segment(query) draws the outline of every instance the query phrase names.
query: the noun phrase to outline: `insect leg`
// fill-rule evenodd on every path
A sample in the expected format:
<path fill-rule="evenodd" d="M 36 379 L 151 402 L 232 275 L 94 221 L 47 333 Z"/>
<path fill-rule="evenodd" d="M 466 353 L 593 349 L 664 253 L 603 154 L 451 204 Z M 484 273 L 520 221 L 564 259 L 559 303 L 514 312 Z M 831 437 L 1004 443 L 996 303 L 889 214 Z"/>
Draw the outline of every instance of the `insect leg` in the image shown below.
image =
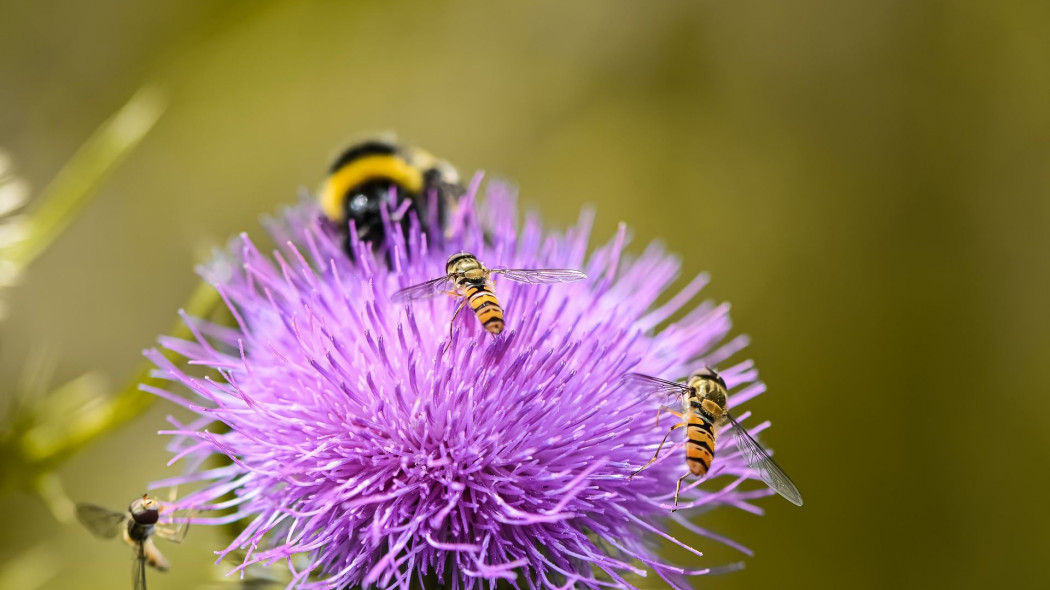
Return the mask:
<path fill-rule="evenodd" d="M 146 590 L 146 573 L 145 569 L 146 563 L 144 544 L 136 541 L 134 545 L 135 557 L 132 564 L 132 581 L 134 590 Z"/>
<path fill-rule="evenodd" d="M 661 412 L 665 410 L 674 415 L 680 418 L 684 418 L 683 414 L 674 410 L 665 407 L 661 405 L 658 407 L 658 411 L 656 421 L 656 426 L 659 427 L 659 423 L 660 417 Z"/>
<path fill-rule="evenodd" d="M 680 422 L 670 428 L 661 442 L 656 451 L 653 458 L 640 468 L 629 476 L 629 480 L 648 467 L 657 460 L 659 453 L 666 442 L 670 434 L 675 430 L 684 426 L 688 425 L 688 422 Z"/>
<path fill-rule="evenodd" d="M 155 534 L 169 541 L 176 543 L 181 543 L 185 538 L 188 532 L 190 526 L 190 522 L 175 523 L 175 516 L 173 512 L 169 515 L 169 522 L 158 522 L 154 529 Z M 178 486 L 174 485 L 169 488 L 167 504 L 169 505 L 161 510 L 162 514 L 173 506 L 178 496 Z M 197 511 L 193 511 L 189 516 L 195 515 Z"/>
<path fill-rule="evenodd" d="M 444 353 L 451 346 L 453 335 L 454 326 L 454 322 L 459 313 L 463 309 L 467 302 L 467 298 L 463 298 L 461 302 L 457 308 L 450 322 L 449 339 L 443 351 Z"/>
<path fill-rule="evenodd" d="M 675 496 L 674 497 L 674 508 L 672 508 L 672 512 L 677 511 L 678 501 L 681 485 L 683 480 L 692 473 L 688 472 L 677 480 Z"/>

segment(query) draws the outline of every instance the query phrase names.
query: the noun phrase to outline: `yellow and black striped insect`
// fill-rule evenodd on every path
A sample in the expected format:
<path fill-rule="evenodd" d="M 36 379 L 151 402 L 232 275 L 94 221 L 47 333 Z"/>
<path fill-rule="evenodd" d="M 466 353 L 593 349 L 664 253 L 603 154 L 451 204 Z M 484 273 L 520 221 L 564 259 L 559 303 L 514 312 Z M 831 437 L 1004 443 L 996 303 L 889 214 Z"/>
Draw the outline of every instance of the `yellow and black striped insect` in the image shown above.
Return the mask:
<path fill-rule="evenodd" d="M 449 257 L 446 264 L 447 275 L 397 291 L 391 298 L 397 302 L 408 302 L 432 297 L 444 293 L 462 299 L 452 318 L 452 323 L 465 305 L 469 304 L 486 331 L 494 335 L 500 334 L 505 327 L 503 310 L 493 292 L 491 279 L 492 275 L 497 274 L 515 282 L 531 284 L 549 284 L 575 281 L 585 279 L 587 275 L 581 271 L 568 269 L 530 269 L 486 268 L 472 253 L 460 252 Z M 452 327 L 450 323 L 450 344 L 452 336 Z"/>
<path fill-rule="evenodd" d="M 449 207 L 466 191 L 460 184 L 458 173 L 451 165 L 418 148 L 399 145 L 387 139 L 372 139 L 348 147 L 333 163 L 319 196 L 322 212 L 344 237 L 344 247 L 350 254 L 349 222 L 353 221 L 359 239 L 380 247 L 385 244 L 386 238 L 380 210 L 385 203 L 390 215 L 401 213 L 391 221 L 400 222 L 410 211 L 415 211 L 423 232 L 444 231 Z M 409 204 L 406 210 L 399 210 L 398 203 L 407 199 Z M 435 222 L 439 227 L 430 227 Z M 432 211 L 430 204 L 437 208 Z"/>
<path fill-rule="evenodd" d="M 171 523 L 158 523 L 160 516 L 160 504 L 153 498 L 145 494 L 140 498 L 133 500 L 125 513 L 86 503 L 78 503 L 76 507 L 76 517 L 93 534 L 104 539 L 111 539 L 122 533 L 124 541 L 134 549 L 134 558 L 132 572 L 133 590 L 146 590 L 145 566 L 148 565 L 162 572 L 169 570 L 169 564 L 167 560 L 156 547 L 151 538 L 155 535 L 174 542 L 181 542 L 188 529 L 188 525 L 175 525 Z"/>
<path fill-rule="evenodd" d="M 672 431 L 687 427 L 686 456 L 689 471 L 677 480 L 674 502 L 676 510 L 682 481 L 690 475 L 704 477 L 710 468 L 715 455 L 717 430 L 728 431 L 733 437 L 736 445 L 743 455 L 750 468 L 755 470 L 766 484 L 789 501 L 799 506 L 803 503 L 801 495 L 792 481 L 753 437 L 730 414 L 727 407 L 727 385 L 714 369 L 704 368 L 690 376 L 685 384 L 674 382 L 636 373 L 628 373 L 623 378 L 624 384 L 630 387 L 637 387 L 653 394 L 676 397 L 681 403 L 682 413 L 670 411 L 683 420 L 670 428 L 650 461 L 631 474 L 632 478 L 655 462 Z M 656 417 L 659 421 L 659 412 L 666 409 L 662 404 Z"/>

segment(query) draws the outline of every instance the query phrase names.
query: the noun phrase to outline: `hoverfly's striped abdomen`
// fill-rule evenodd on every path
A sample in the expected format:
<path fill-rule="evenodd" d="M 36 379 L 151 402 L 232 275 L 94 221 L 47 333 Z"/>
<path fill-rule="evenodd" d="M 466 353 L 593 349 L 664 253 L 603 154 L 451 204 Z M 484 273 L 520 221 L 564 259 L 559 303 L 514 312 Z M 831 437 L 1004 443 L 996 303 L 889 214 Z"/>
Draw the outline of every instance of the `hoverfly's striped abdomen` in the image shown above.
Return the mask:
<path fill-rule="evenodd" d="M 497 336 L 504 330 L 504 321 L 503 310 L 494 294 L 488 285 L 489 273 L 473 254 L 463 252 L 450 256 L 445 266 L 448 273 L 459 273 L 456 285 L 487 332 Z"/>
<path fill-rule="evenodd" d="M 465 285 L 464 289 L 469 303 L 477 318 L 488 332 L 494 335 L 500 334 L 504 328 L 504 321 L 503 310 L 494 294 L 485 283 Z"/>
<path fill-rule="evenodd" d="M 677 395 L 682 403 L 682 413 L 674 413 L 684 420 L 675 424 L 665 435 L 652 459 L 631 475 L 636 475 L 654 463 L 671 433 L 685 425 L 687 434 L 685 444 L 688 473 L 679 478 L 676 485 L 673 510 L 677 510 L 683 480 L 690 475 L 701 477 L 708 475 L 714 459 L 715 445 L 715 427 L 727 427 L 739 452 L 743 455 L 750 469 L 755 470 L 767 485 L 796 505 L 802 505 L 802 498 L 795 486 L 768 454 L 734 418 L 727 410 L 727 383 L 711 368 L 705 367 L 688 378 L 687 385 L 637 373 L 626 373 L 621 381 L 628 386 L 642 384 L 662 395 Z"/>
<path fill-rule="evenodd" d="M 699 403 L 693 402 L 688 418 L 686 450 L 686 459 L 690 472 L 695 476 L 705 476 L 710 469 L 714 456 L 715 442 L 712 421 L 697 409 Z"/>
<path fill-rule="evenodd" d="M 586 279 L 586 273 L 570 269 L 552 269 L 486 268 L 472 253 L 460 252 L 450 256 L 446 264 L 446 275 L 402 289 L 392 295 L 392 300 L 404 302 L 432 297 L 442 293 L 457 297 L 459 302 L 450 324 L 448 347 L 451 343 L 454 322 L 463 308 L 468 304 L 485 330 L 495 337 L 504 331 L 504 312 L 490 286 L 492 275 L 497 274 L 513 281 L 529 284 L 551 284 Z"/>

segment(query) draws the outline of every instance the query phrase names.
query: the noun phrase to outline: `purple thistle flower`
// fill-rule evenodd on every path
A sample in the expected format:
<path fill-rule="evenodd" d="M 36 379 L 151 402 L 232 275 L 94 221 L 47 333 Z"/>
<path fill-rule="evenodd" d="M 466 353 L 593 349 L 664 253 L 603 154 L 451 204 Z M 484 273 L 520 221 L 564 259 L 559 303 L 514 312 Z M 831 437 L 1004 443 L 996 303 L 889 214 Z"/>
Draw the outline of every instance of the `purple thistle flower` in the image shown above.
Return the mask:
<path fill-rule="evenodd" d="M 588 257 L 587 248 L 593 213 L 587 212 L 564 234 L 545 232 L 537 216 L 528 214 L 519 231 L 513 191 L 491 182 L 483 204 L 475 204 L 480 176 L 452 216 L 447 237 L 421 234 L 417 220 L 409 219 L 404 237 L 387 222 L 392 264 L 351 235 L 352 260 L 309 202 L 289 210 L 268 228 L 281 247 L 268 257 L 245 235 L 203 273 L 220 291 L 237 321 L 233 329 L 186 317 L 196 334 L 195 342 L 161 337 L 160 345 L 219 373 L 216 380 L 167 361 L 156 349 L 146 353 L 164 377 L 188 387 L 200 399 L 188 400 L 163 389 L 146 389 L 200 414 L 199 420 L 172 429 L 174 461 L 188 460 L 187 474 L 154 485 L 199 483 L 202 487 L 178 500 L 178 507 L 232 513 L 195 517 L 195 524 L 247 523 L 220 556 L 246 549 L 245 565 L 287 560 L 296 587 L 326 589 L 365 586 L 405 588 L 428 575 L 453 588 L 474 588 L 502 579 L 524 587 L 633 587 L 624 577 L 653 571 L 675 587 L 689 587 L 683 576 L 707 573 L 709 568 L 668 564 L 657 556 L 657 542 L 665 538 L 700 556 L 700 552 L 666 533 L 667 520 L 750 554 L 745 548 L 694 525 L 681 515 L 726 504 L 760 514 L 751 500 L 772 493 L 767 489 L 744 491 L 739 484 L 754 476 L 736 449 L 720 449 L 708 478 L 683 485 L 681 512 L 670 513 L 675 480 L 686 470 L 681 442 L 665 448 L 659 460 L 633 480 L 627 476 L 650 458 L 670 423 L 655 424 L 656 402 L 616 385 L 626 371 L 683 377 L 702 365 L 718 365 L 747 344 L 743 336 L 723 343 L 730 329 L 728 305 L 698 304 L 673 323 L 668 318 L 688 306 L 708 280 L 701 274 L 660 306 L 655 304 L 679 273 L 679 262 L 654 244 L 633 260 L 625 258 L 626 228 Z M 588 273 L 586 282 L 545 286 L 497 281 L 495 291 L 506 310 L 507 332 L 493 339 L 467 311 L 459 316 L 452 346 L 443 353 L 455 300 L 442 297 L 405 307 L 389 300 L 398 289 L 442 275 L 449 253 L 468 251 L 490 266 L 580 268 Z M 721 371 L 731 390 L 730 405 L 742 420 L 738 406 L 765 390 L 750 361 Z M 220 467 L 204 467 L 211 454 L 229 459 Z"/>

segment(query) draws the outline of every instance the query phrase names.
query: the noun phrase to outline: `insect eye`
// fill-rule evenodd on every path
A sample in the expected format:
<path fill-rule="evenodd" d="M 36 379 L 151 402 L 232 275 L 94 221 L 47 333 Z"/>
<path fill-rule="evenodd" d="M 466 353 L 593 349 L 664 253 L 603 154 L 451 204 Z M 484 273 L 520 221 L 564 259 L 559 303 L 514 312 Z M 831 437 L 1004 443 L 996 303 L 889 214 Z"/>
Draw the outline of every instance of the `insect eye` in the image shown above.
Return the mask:
<path fill-rule="evenodd" d="M 155 508 L 144 508 L 140 507 L 139 510 L 132 510 L 132 517 L 136 523 L 145 525 L 158 523 L 159 517 L 159 511 Z"/>
<path fill-rule="evenodd" d="M 159 518 L 159 508 L 157 503 L 154 499 L 144 496 L 145 497 L 134 500 L 129 507 L 129 511 L 137 524 L 155 524 Z"/>

